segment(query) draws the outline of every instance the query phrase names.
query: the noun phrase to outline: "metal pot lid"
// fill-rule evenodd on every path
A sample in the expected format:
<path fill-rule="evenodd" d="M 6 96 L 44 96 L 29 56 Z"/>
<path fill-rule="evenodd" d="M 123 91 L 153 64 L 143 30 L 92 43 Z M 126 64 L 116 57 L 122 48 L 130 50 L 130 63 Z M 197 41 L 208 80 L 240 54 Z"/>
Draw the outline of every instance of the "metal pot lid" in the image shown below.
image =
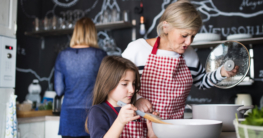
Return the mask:
<path fill-rule="evenodd" d="M 248 72 L 250 65 L 250 57 L 249 53 L 247 49 L 244 45 L 239 42 L 235 41 L 227 41 L 224 43 L 220 44 L 212 50 L 207 59 L 205 68 L 207 73 L 215 71 L 220 67 L 224 67 L 227 71 L 231 71 L 235 66 L 239 66 L 238 72 L 237 72 L 235 76 L 230 77 L 226 78 L 220 82 L 216 83 L 212 82 L 210 82 L 216 86 L 216 87 L 226 89 L 231 88 L 235 86 L 241 82 L 244 79 Z"/>

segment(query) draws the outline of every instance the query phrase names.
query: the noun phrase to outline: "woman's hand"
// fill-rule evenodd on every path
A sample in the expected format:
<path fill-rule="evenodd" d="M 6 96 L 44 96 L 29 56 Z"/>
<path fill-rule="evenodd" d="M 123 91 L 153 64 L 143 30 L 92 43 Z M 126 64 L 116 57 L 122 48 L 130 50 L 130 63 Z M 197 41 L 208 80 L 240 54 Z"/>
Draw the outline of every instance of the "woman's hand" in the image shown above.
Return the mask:
<path fill-rule="evenodd" d="M 148 120 L 147 119 L 146 125 L 147 123 L 148 133 L 149 134 L 147 134 L 149 138 L 156 138 L 158 137 L 154 134 L 152 126 L 152 122 Z M 151 114 L 158 115 L 159 117 L 159 113 L 155 112 L 154 112 Z"/>
<path fill-rule="evenodd" d="M 231 77 L 235 76 L 237 72 L 239 67 L 238 66 L 234 66 L 236 67 L 231 71 L 226 71 L 224 67 L 222 67 L 220 72 L 221 74 L 221 76 L 226 77 Z"/>
<path fill-rule="evenodd" d="M 118 122 L 122 124 L 123 126 L 129 122 L 130 121 L 135 120 L 140 118 L 140 116 L 135 113 L 137 112 L 134 112 L 138 109 L 136 107 L 131 104 L 126 104 L 128 105 L 123 106 L 120 111 L 117 118 Z"/>
<path fill-rule="evenodd" d="M 137 108 L 137 109 L 142 111 L 146 113 L 152 113 L 153 109 L 152 110 L 152 105 L 148 100 L 144 98 L 139 98 L 141 99 L 137 100 L 135 105 Z"/>

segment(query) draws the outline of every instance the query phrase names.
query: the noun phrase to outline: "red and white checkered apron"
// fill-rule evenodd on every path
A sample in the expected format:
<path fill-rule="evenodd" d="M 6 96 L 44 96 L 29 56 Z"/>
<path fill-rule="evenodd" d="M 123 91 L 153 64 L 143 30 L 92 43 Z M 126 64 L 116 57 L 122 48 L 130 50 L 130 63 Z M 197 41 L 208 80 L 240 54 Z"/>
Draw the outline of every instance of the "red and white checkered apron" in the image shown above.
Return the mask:
<path fill-rule="evenodd" d="M 158 37 L 152 50 L 152 52 L 149 56 L 143 71 L 141 78 L 141 87 L 139 93 L 142 96 L 147 99 L 151 102 L 153 106 L 153 110 L 160 113 L 160 117 L 164 119 L 164 120 L 169 119 L 182 119 L 183 117 L 185 102 L 188 95 L 190 91 L 193 81 L 191 73 L 186 65 L 185 61 L 181 54 L 180 58 L 176 58 L 163 56 L 158 56 L 156 55 L 160 41 L 160 37 Z M 146 125 L 144 124 L 144 135 L 146 136 L 147 132 L 147 128 L 145 128 Z M 142 121 L 145 122 L 145 120 Z"/>
<path fill-rule="evenodd" d="M 141 122 L 131 121 L 129 122 L 125 125 L 123 130 L 120 136 L 120 138 L 143 138 L 143 124 Z M 110 103 L 106 101 L 107 104 L 112 108 L 114 112 L 118 115 L 118 113 L 115 109 Z"/>

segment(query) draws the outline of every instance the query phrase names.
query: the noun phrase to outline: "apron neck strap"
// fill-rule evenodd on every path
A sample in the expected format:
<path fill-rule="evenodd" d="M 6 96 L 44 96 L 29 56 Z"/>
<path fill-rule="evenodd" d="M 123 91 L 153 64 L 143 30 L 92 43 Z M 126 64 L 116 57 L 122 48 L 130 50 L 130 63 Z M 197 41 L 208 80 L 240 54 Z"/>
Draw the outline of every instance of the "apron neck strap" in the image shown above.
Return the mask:
<path fill-rule="evenodd" d="M 156 54 L 160 43 L 160 37 L 158 36 L 156 41 L 153 47 L 151 54 Z"/>
<path fill-rule="evenodd" d="M 107 101 L 105 101 L 112 109 L 118 116 L 118 113 L 114 107 Z"/>
<path fill-rule="evenodd" d="M 156 54 L 160 43 L 160 37 L 158 36 L 156 41 L 153 47 L 151 54 Z M 180 54 L 180 58 L 183 58 L 183 54 Z"/>

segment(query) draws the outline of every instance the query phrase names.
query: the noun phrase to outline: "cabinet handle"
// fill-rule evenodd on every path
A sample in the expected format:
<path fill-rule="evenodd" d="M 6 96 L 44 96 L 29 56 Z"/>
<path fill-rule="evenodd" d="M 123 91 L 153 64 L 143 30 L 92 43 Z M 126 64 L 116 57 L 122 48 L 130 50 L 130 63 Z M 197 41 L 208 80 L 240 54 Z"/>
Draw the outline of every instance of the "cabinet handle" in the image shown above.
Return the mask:
<path fill-rule="evenodd" d="M 14 35 L 16 35 L 17 27 L 16 21 L 14 21 Z"/>

